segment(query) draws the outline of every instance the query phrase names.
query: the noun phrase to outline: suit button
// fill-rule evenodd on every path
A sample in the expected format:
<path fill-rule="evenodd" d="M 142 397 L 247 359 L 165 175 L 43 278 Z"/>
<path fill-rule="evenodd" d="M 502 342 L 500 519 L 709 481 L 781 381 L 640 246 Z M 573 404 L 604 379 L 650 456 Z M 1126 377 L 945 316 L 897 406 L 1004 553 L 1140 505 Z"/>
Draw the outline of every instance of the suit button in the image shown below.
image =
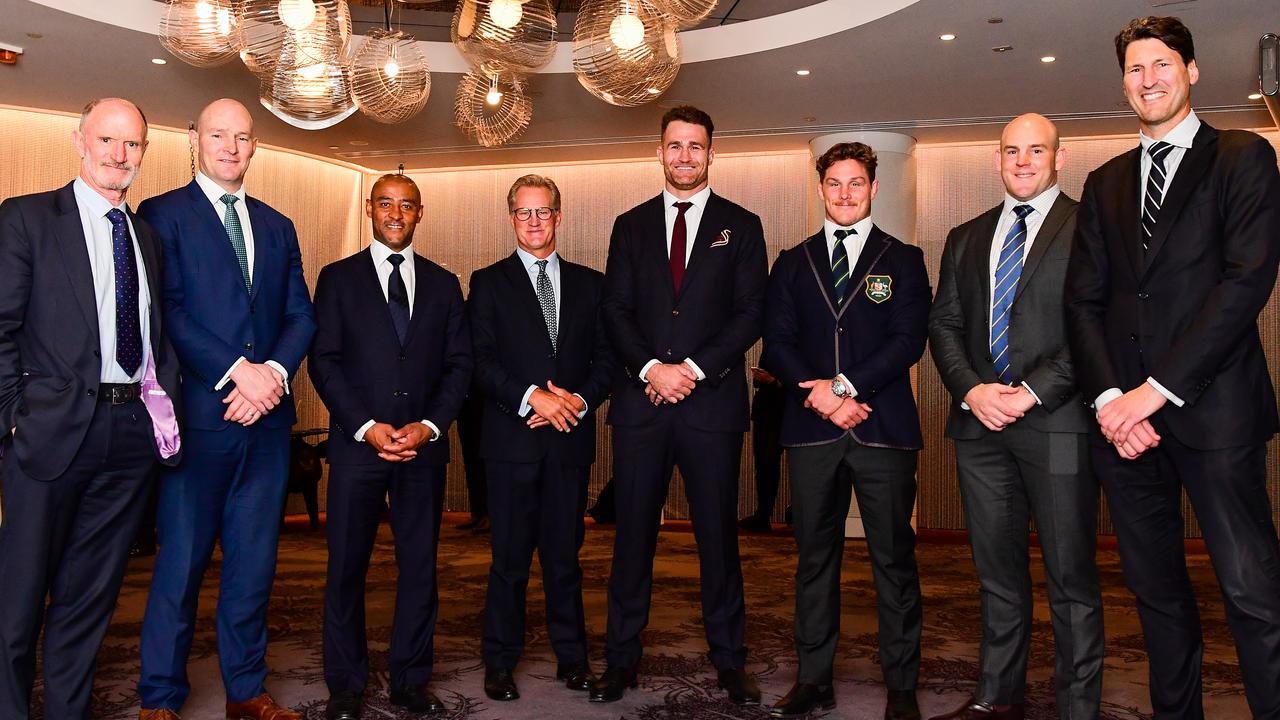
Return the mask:
<path fill-rule="evenodd" d="M 254 304 L 250 304 L 249 310 L 250 314 L 254 314 L 255 310 L 255 308 Z"/>
<path fill-rule="evenodd" d="M 402 354 L 403 355 L 398 356 L 398 360 L 400 361 L 404 361 L 406 360 L 406 356 Z"/>
<path fill-rule="evenodd" d="M 667 349 L 665 354 L 669 357 L 672 356 L 672 352 L 671 349 Z"/>
<path fill-rule="evenodd" d="M 843 333 L 844 329 L 843 327 L 838 327 L 837 330 L 838 333 Z"/>
<path fill-rule="evenodd" d="M 253 348 L 253 344 L 251 343 L 245 343 L 243 347 L 245 351 L 251 351 Z"/>
<path fill-rule="evenodd" d="M 1130 340 L 1134 342 L 1138 342 L 1138 338 L 1136 334 L 1131 333 L 1130 336 Z"/>
<path fill-rule="evenodd" d="M 100 350 L 94 350 L 93 353 L 96 358 L 101 358 L 101 354 Z"/>
<path fill-rule="evenodd" d="M 96 390 L 91 388 L 86 391 L 87 396 L 92 397 L 96 396 Z"/>
<path fill-rule="evenodd" d="M 673 309 L 671 314 L 674 318 L 675 317 L 679 316 L 679 310 L 677 309 Z"/>
<path fill-rule="evenodd" d="M 1146 292 L 1139 292 L 1138 294 L 1138 298 L 1142 300 L 1146 300 L 1149 299 L 1149 294 Z"/>

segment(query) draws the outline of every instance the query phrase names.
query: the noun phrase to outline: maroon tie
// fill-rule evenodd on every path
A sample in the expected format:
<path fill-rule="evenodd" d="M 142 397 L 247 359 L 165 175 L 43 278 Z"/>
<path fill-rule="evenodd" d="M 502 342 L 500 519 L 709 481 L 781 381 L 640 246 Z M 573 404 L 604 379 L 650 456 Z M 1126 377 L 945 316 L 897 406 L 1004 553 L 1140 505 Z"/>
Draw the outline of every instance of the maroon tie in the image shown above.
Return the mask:
<path fill-rule="evenodd" d="M 672 204 L 677 208 L 678 212 L 672 232 L 670 255 L 669 261 L 675 293 L 679 293 L 685 271 L 687 232 L 685 218 L 685 213 L 693 203 L 686 201 Z"/>

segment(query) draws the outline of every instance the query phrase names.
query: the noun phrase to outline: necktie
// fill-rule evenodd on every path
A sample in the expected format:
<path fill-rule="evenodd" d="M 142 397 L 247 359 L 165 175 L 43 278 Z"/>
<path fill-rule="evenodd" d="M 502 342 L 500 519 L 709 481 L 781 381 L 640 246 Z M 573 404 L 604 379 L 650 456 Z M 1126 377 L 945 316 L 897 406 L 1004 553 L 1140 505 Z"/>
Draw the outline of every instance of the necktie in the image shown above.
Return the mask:
<path fill-rule="evenodd" d="M 1034 209 L 1028 205 L 1018 205 L 1013 210 L 1017 217 L 1008 232 L 1001 249 L 995 274 L 995 283 L 993 291 L 992 318 L 990 329 L 990 344 L 994 366 L 1001 380 L 1006 383 L 1013 383 L 1009 350 L 1009 312 L 1023 265 L 1023 260 L 1027 234 L 1026 216 Z"/>
<path fill-rule="evenodd" d="M 1143 233 L 1142 241 L 1144 251 L 1147 250 L 1153 234 L 1157 215 L 1162 202 L 1166 176 L 1164 161 L 1174 146 L 1161 140 L 1149 146 L 1148 151 L 1152 161 L 1147 180 L 1143 205 L 1141 222 Z"/>
<path fill-rule="evenodd" d="M 669 261 L 675 291 L 679 293 L 685 270 L 687 235 L 685 216 L 686 211 L 692 206 L 691 202 L 685 201 L 672 204 L 677 208 L 678 212 L 673 228 Z"/>
<path fill-rule="evenodd" d="M 133 245 L 124 213 L 119 209 L 113 208 L 105 214 L 112 225 L 112 237 L 116 318 L 116 362 L 130 377 L 134 376 L 141 365 L 142 355 L 142 344 L 139 313 L 139 279 Z"/>
<path fill-rule="evenodd" d="M 393 268 L 388 280 L 388 307 L 399 341 L 403 347 L 406 339 L 410 317 L 409 301 L 406 287 L 399 267 L 405 260 L 404 256 L 398 253 L 394 253 L 387 257 Z"/>
<path fill-rule="evenodd" d="M 856 230 L 836 229 L 833 234 L 837 240 L 832 256 L 832 271 L 836 305 L 841 305 L 845 298 L 849 282 L 851 268 L 848 253 L 844 243 L 845 238 L 856 234 Z"/>
<path fill-rule="evenodd" d="M 235 204 L 238 199 L 235 195 L 225 194 L 219 199 L 227 206 L 224 215 L 224 223 L 227 234 L 239 263 L 246 290 L 251 290 L 251 280 L 249 271 L 247 254 L 243 231 Z"/>
<path fill-rule="evenodd" d="M 557 348 L 557 320 L 555 296 L 553 287 L 546 269 L 548 262 L 547 258 L 535 261 L 538 266 L 538 275 L 536 281 L 536 290 L 554 353 Z"/>

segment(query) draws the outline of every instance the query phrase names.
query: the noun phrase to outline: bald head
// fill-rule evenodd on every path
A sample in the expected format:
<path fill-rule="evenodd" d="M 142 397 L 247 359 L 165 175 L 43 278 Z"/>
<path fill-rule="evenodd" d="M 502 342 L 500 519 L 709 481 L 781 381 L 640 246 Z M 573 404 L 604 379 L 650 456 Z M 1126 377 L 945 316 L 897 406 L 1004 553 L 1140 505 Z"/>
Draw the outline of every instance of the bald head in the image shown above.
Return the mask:
<path fill-rule="evenodd" d="M 251 159 L 256 149 L 256 139 L 253 133 L 253 119 L 246 107 L 238 101 L 230 98 L 223 98 L 210 103 L 199 114 L 195 128 L 188 133 L 192 148 L 198 153 L 200 171 L 229 193 L 234 193 L 240 189 Z"/>
<path fill-rule="evenodd" d="M 1060 147 L 1058 131 L 1053 122 L 1040 114 L 1028 113 L 1013 119 L 1003 130 L 997 157 L 997 166 L 1007 193 L 1020 201 L 1030 201 L 1058 183 L 1058 176 L 1065 159 L 1065 150 Z"/>

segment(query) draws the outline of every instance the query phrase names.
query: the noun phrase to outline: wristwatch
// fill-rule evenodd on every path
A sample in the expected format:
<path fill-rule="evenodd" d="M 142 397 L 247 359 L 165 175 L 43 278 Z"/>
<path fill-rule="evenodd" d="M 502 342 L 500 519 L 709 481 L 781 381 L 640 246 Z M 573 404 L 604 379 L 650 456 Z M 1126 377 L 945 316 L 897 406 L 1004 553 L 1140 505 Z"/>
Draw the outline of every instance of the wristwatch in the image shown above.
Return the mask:
<path fill-rule="evenodd" d="M 835 396 L 844 399 L 852 396 L 851 390 L 844 382 L 841 378 L 837 377 L 831 381 L 831 391 Z"/>

